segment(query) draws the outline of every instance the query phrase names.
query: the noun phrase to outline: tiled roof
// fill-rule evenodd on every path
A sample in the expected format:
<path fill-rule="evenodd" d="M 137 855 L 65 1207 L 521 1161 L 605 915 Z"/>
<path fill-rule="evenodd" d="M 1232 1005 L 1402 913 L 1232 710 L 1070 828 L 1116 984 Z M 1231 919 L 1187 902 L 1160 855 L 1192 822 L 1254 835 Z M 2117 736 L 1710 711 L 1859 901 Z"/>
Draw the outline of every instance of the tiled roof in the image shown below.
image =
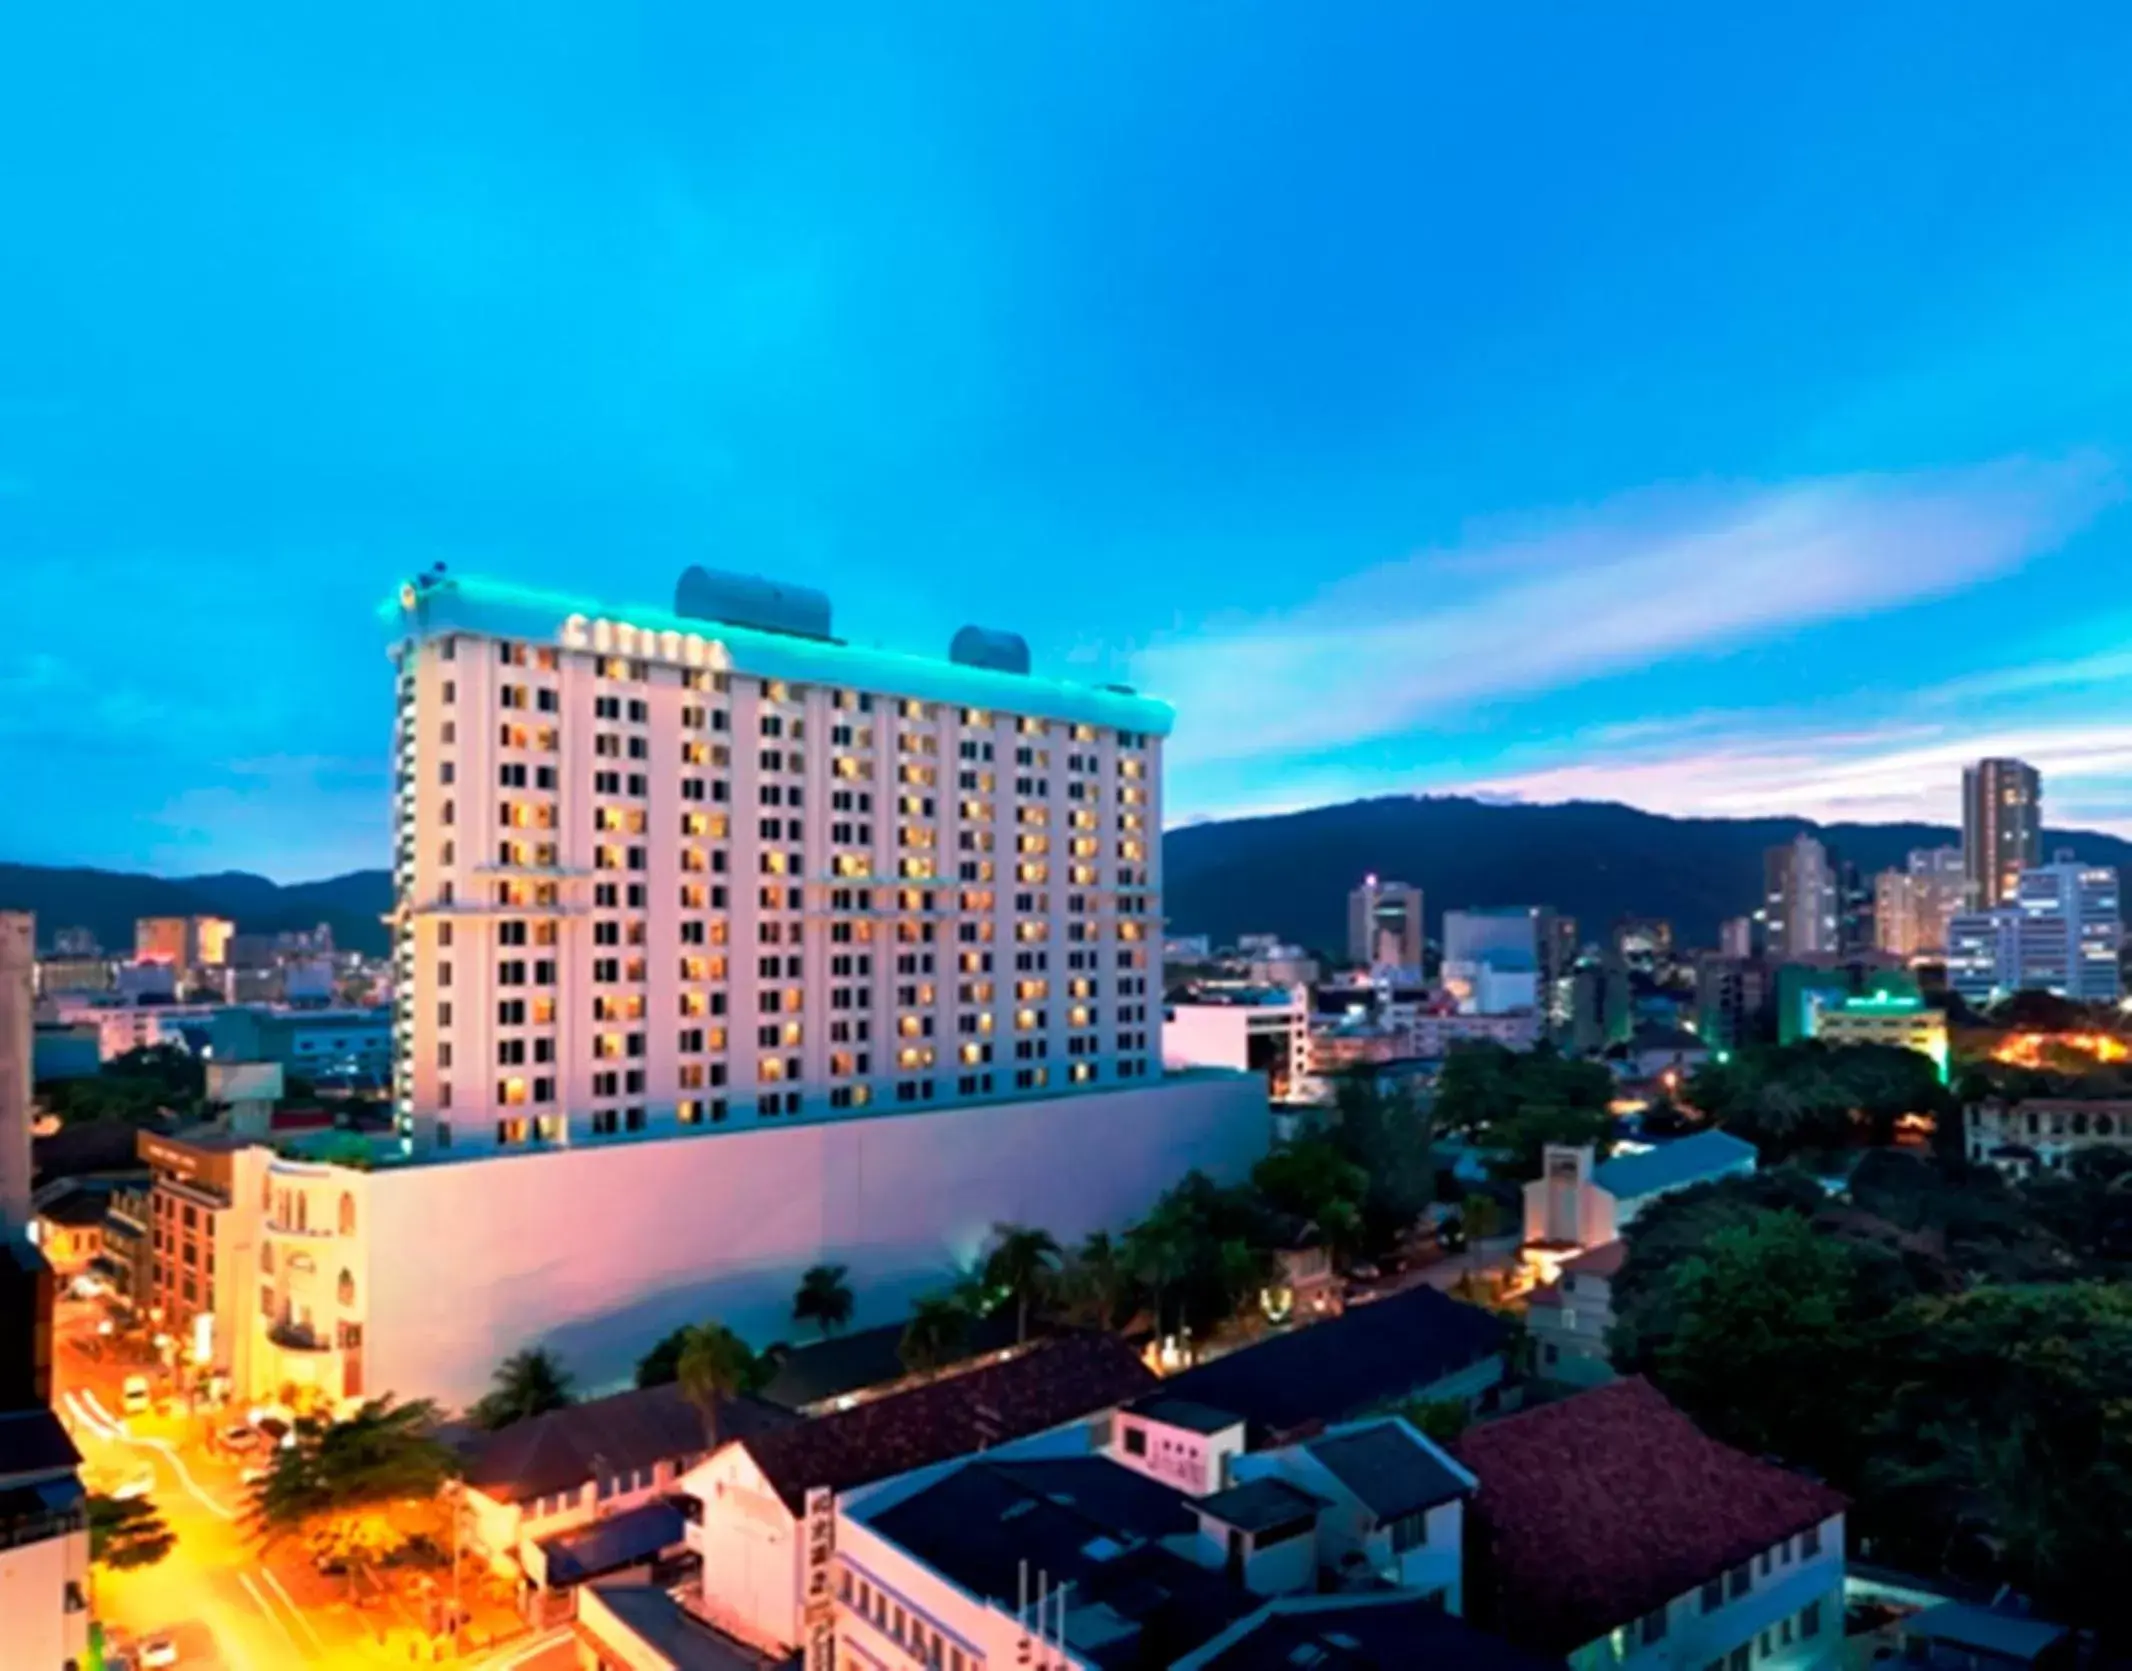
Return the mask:
<path fill-rule="evenodd" d="M 1468 1431 L 1451 1449 L 1480 1482 L 1468 1509 L 1469 1541 L 1483 1552 L 1468 1574 L 1468 1613 L 1529 1645 L 1551 1652 L 1569 1652 L 1691 1590 L 1783 1539 L 1843 1511 L 1843 1496 L 1823 1484 L 1741 1453 L 1705 1435 L 1646 1381 L 1634 1377 Z"/>
<path fill-rule="evenodd" d="M 669 1384 L 576 1404 L 516 1423 L 478 1439 L 467 1459 L 466 1484 L 499 1501 L 523 1502 L 623 1470 L 694 1456 L 710 1448 L 703 1416 L 675 1384 Z M 798 1418 L 749 1397 L 721 1404 L 717 1424 L 720 1443 L 795 1422 Z"/>
<path fill-rule="evenodd" d="M 790 1410 L 802 1410 L 848 1394 L 900 1381 L 909 1375 L 899 1356 L 904 1325 L 892 1324 L 844 1334 L 791 1349 L 759 1393 L 765 1401 Z M 974 1324 L 955 1361 L 991 1354 L 1015 1343 L 1017 1320 L 1012 1307 L 1004 1307 Z"/>
<path fill-rule="evenodd" d="M 1469 1495 L 1471 1484 L 1400 1423 L 1387 1420 L 1353 1431 L 1309 1442 L 1307 1452 L 1355 1495 L 1381 1521 L 1393 1520 Z"/>
<path fill-rule="evenodd" d="M 1043 1342 L 1014 1357 L 957 1373 L 839 1411 L 748 1436 L 746 1451 L 792 1511 L 799 1514 L 809 1488 L 844 1490 L 1054 1427 L 1131 1400 L 1156 1384 L 1153 1375 L 1125 1343 L 1106 1335 L 1075 1335 Z"/>
<path fill-rule="evenodd" d="M 1346 1310 L 1342 1315 L 1257 1342 L 1164 1381 L 1163 1394 L 1242 1415 L 1260 1435 L 1303 1435 L 1380 1410 L 1501 1352 L 1505 1324 L 1490 1311 L 1453 1300 L 1432 1287 L 1420 1286 Z"/>
<path fill-rule="evenodd" d="M 1635 1198 L 1721 1176 L 1743 1162 L 1753 1162 L 1757 1152 L 1753 1145 L 1724 1131 L 1708 1130 L 1631 1155 L 1603 1162 L 1593 1173 L 1593 1184 L 1620 1199 Z"/>

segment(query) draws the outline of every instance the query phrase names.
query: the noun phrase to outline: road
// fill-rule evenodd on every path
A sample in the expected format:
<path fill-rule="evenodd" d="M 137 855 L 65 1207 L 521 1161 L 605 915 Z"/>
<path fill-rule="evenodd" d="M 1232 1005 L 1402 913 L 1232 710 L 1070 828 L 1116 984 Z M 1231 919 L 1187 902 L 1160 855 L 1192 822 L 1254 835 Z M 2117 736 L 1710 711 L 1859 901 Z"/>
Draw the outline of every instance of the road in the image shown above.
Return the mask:
<path fill-rule="evenodd" d="M 95 1614 L 119 1643 L 165 1633 L 174 1635 L 183 1671 L 280 1671 L 293 1667 L 367 1668 L 440 1662 L 495 1671 L 564 1671 L 576 1663 L 565 1636 L 554 1633 L 479 1657 L 437 1661 L 430 1640 L 381 1608 L 358 1609 L 348 1601 L 341 1582 L 312 1570 L 300 1546 L 263 1552 L 244 1524 L 243 1458 L 220 1451 L 212 1439 L 227 1416 L 172 1414 L 121 1415 L 123 1382 L 129 1374 L 153 1372 L 149 1365 L 123 1360 L 114 1344 L 97 1336 L 94 1308 L 64 1301 L 55 1327 L 55 1403 L 84 1456 L 84 1478 L 92 1491 L 107 1492 L 146 1469 L 152 1474 L 151 1496 L 176 1538 L 172 1552 L 155 1566 L 131 1571 L 95 1570 Z"/>

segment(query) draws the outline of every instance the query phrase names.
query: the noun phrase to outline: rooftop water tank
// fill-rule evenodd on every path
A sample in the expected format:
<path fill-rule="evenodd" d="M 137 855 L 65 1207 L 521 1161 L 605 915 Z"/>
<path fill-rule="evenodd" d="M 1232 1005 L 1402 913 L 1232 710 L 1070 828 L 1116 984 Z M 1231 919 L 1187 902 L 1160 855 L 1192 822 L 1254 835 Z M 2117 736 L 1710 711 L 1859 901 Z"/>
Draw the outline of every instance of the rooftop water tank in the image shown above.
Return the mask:
<path fill-rule="evenodd" d="M 831 638 L 831 604 L 826 594 L 811 588 L 692 565 L 682 574 L 676 588 L 674 609 L 677 615 L 753 629 L 823 640 Z"/>
<path fill-rule="evenodd" d="M 1031 667 L 1030 653 L 1026 642 L 1020 635 L 966 624 L 954 634 L 949 651 L 950 660 L 957 664 L 1020 675 L 1028 675 Z"/>

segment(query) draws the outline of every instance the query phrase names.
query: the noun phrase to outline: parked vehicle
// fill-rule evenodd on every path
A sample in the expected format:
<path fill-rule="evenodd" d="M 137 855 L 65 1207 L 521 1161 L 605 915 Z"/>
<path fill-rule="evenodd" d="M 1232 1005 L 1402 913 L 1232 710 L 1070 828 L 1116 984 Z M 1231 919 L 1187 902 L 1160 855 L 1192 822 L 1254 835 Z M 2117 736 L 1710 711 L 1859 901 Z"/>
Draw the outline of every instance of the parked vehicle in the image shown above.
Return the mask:
<path fill-rule="evenodd" d="M 146 1671 L 156 1671 L 160 1668 L 173 1666 L 178 1663 L 178 1651 L 174 1638 L 167 1633 L 147 1638 L 140 1645 L 138 1656 L 139 1665 Z"/>
<path fill-rule="evenodd" d="M 126 1377 L 122 1389 L 122 1408 L 127 1415 L 146 1413 L 151 1407 L 150 1385 L 146 1376 L 137 1374 Z"/>
<path fill-rule="evenodd" d="M 154 1490 L 155 1476 L 152 1466 L 144 1466 L 122 1480 L 110 1493 L 114 1499 L 125 1500 L 147 1496 Z"/>

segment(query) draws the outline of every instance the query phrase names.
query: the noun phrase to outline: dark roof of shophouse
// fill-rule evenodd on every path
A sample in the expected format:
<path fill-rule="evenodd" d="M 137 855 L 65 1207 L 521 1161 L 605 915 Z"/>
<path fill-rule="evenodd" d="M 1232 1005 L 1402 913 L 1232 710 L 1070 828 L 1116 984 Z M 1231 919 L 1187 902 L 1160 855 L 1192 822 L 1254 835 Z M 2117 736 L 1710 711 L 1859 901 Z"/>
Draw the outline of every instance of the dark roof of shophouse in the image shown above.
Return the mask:
<path fill-rule="evenodd" d="M 1134 1413 L 1156 1423 L 1203 1435 L 1214 1435 L 1236 1425 L 1242 1418 L 1236 1413 L 1189 1400 L 1158 1393 L 1135 1401 L 1132 1407 Z"/>
<path fill-rule="evenodd" d="M 668 1590 L 655 1585 L 619 1582 L 595 1585 L 594 1592 L 618 1625 L 677 1671 L 766 1671 L 774 1662 L 689 1614 Z M 598 1628 L 589 1625 L 590 1611 L 581 1614 L 577 1630 L 581 1643 L 588 1635 L 596 1645 L 605 1642 Z"/>
<path fill-rule="evenodd" d="M 36 1217 L 65 1228 L 85 1228 L 103 1223 L 109 1204 L 109 1190 L 85 1185 L 78 1185 L 54 1197 L 36 1209 Z"/>
<path fill-rule="evenodd" d="M 1383 1409 L 1501 1353 L 1506 1331 L 1503 1322 L 1487 1310 L 1455 1301 L 1431 1287 L 1421 1286 L 1347 1309 L 1342 1315 L 1254 1343 L 1164 1381 L 1161 1397 L 1183 1399 L 1243 1416 L 1259 1437 L 1293 1438 Z"/>
<path fill-rule="evenodd" d="M 1263 1606 L 1260 1597 L 1163 1547 L 1161 1538 L 1193 1534 L 1198 1525 L 1187 1500 L 1175 1489 L 1099 1456 L 1022 1462 L 973 1461 L 868 1520 L 872 1529 L 960 1588 L 1008 1608 L 1016 1605 L 1028 1575 L 1039 1574 L 1050 1592 L 1070 1587 L 1066 1639 L 1079 1661 L 1111 1671 L 1167 1666 Z"/>
<path fill-rule="evenodd" d="M 1387 1420 L 1354 1431 L 1314 1440 L 1305 1446 L 1308 1454 L 1352 1492 L 1380 1521 L 1395 1520 L 1470 1495 L 1473 1487 L 1400 1422 Z"/>
<path fill-rule="evenodd" d="M 1319 1498 L 1278 1476 L 1261 1476 L 1197 1499 L 1196 1506 L 1202 1513 L 1241 1531 L 1256 1533 L 1288 1526 L 1304 1520 L 1314 1520 L 1324 1505 Z"/>
<path fill-rule="evenodd" d="M 1398 1595 L 1298 1597 L 1274 1601 L 1256 1618 L 1234 1627 L 1203 1657 L 1190 1660 L 1192 1671 L 1393 1671 L 1423 1667 L 1451 1671 L 1561 1671 L 1563 1661 L 1536 1657 L 1445 1612 L 1439 1603 Z"/>
<path fill-rule="evenodd" d="M 1469 1575 L 1468 1612 L 1530 1646 L 1567 1653 L 1693 1589 L 1790 1536 L 1843 1511 L 1843 1496 L 1823 1484 L 1747 1455 L 1707 1436 L 1640 1377 L 1586 1391 L 1554 1404 L 1471 1429 L 1451 1449 L 1480 1482 L 1468 1509 L 1469 1548 L 1477 1538 L 1485 1554 Z"/>
<path fill-rule="evenodd" d="M 861 1330 L 790 1349 L 779 1359 L 776 1371 L 758 1393 L 766 1402 L 797 1411 L 825 1404 L 843 1395 L 886 1386 L 910 1378 L 899 1354 L 904 1330 L 901 1323 Z M 995 1353 L 1016 1344 L 1017 1320 L 1012 1308 L 1003 1308 L 974 1323 L 953 1362 L 963 1362 Z"/>
<path fill-rule="evenodd" d="M 625 1470 L 696 1456 L 709 1448 L 703 1414 L 672 1383 L 575 1404 L 509 1425 L 473 1440 L 465 1471 L 466 1484 L 499 1501 L 523 1502 Z M 718 1439 L 743 1438 L 797 1422 L 797 1418 L 751 1397 L 724 1401 L 717 1410 Z"/>
<path fill-rule="evenodd" d="M 1068 1336 L 1037 1343 L 1025 1351 L 826 1414 L 758 1432 L 745 1440 L 749 1455 L 793 1513 L 800 1513 L 809 1488 L 847 1489 L 980 1450 L 1112 1408 L 1150 1390 L 1156 1379 L 1130 1348 L 1113 1336 L 1093 1334 Z"/>

